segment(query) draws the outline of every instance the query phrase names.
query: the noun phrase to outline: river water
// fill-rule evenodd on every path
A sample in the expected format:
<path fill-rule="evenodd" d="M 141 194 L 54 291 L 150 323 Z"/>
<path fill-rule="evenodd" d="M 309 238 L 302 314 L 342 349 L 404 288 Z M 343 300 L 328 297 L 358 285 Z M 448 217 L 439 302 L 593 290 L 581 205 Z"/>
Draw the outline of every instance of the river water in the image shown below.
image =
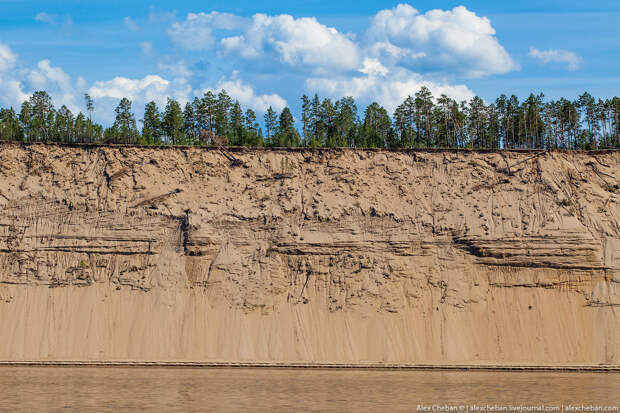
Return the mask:
<path fill-rule="evenodd" d="M 0 412 L 30 411 L 35 412 L 222 412 L 226 411 L 295 412 L 383 412 L 436 411 L 450 407 L 472 412 L 472 407 L 534 406 L 552 410 L 557 406 L 558 412 L 569 411 L 568 406 L 620 406 L 620 374 L 607 373 L 457 372 L 422 371 L 350 370 L 157 368 L 100 368 L 30 367 L 24 368 L 0 367 Z"/>

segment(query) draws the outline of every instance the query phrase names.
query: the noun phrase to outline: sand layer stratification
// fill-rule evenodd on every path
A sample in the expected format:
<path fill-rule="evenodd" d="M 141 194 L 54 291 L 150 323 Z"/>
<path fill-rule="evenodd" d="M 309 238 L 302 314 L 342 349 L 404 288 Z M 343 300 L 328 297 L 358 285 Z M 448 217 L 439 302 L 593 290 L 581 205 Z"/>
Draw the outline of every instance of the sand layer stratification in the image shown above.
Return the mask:
<path fill-rule="evenodd" d="M 199 361 L 267 363 L 405 364 L 620 365 L 620 179 L 620 153 L 530 152 L 406 152 L 339 150 L 276 151 L 243 149 L 233 152 L 244 164 L 235 166 L 217 150 L 195 148 L 81 147 L 1 144 L 0 155 L 0 360 Z"/>

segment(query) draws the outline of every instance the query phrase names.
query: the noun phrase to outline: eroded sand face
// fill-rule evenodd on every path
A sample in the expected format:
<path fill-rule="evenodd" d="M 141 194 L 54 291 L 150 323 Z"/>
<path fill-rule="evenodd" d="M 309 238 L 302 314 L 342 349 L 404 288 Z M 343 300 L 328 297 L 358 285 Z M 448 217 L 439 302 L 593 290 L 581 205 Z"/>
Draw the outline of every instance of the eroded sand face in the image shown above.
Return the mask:
<path fill-rule="evenodd" d="M 278 152 L 245 150 L 236 154 L 247 167 L 230 167 L 228 160 L 213 149 L 75 148 L 38 145 L 24 146 L 0 144 L 0 360 L 178 360 L 331 362 L 620 364 L 620 154 L 545 153 L 539 156 L 515 153 L 404 153 L 358 151 Z"/>

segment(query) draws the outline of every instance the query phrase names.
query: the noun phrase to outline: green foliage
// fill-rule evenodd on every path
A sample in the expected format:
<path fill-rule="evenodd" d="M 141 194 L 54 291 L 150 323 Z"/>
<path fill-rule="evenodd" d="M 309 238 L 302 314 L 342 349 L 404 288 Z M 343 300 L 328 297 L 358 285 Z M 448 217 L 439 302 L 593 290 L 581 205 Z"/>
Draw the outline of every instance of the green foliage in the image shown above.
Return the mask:
<path fill-rule="evenodd" d="M 24 136 L 24 131 L 22 126 L 20 123 L 19 118 L 12 107 L 8 109 L 0 109 L 0 140 L 11 141 L 19 141 L 23 140 Z"/>
<path fill-rule="evenodd" d="M 272 135 L 274 132 L 276 127 L 277 119 L 276 114 L 273 108 L 270 106 L 267 110 L 264 116 L 264 121 L 267 132 L 267 139 L 270 140 Z"/>
<path fill-rule="evenodd" d="M 185 140 L 187 144 L 193 145 L 198 143 L 198 138 L 199 134 L 196 122 L 197 119 L 194 105 L 188 101 L 184 107 L 183 116 L 183 132 L 185 136 Z"/>
<path fill-rule="evenodd" d="M 161 143 L 161 139 L 163 132 L 161 115 L 155 102 L 151 101 L 145 105 L 144 119 L 142 121 L 143 125 L 142 132 L 142 143 L 156 145 Z"/>
<path fill-rule="evenodd" d="M 391 140 L 393 139 L 392 134 L 391 120 L 386 110 L 376 102 L 373 102 L 366 110 L 360 136 L 360 146 L 364 147 L 379 148 L 388 147 Z"/>
<path fill-rule="evenodd" d="M 122 98 L 115 110 L 116 116 L 115 121 L 112 127 L 107 129 L 104 134 L 104 141 L 107 143 L 116 143 L 133 144 L 138 143 L 141 137 L 137 129 L 135 117 L 131 110 L 132 102 L 126 98 Z"/>
<path fill-rule="evenodd" d="M 91 121 L 96 104 L 88 94 L 84 94 L 85 113 L 73 114 L 67 105 L 54 109 L 51 97 L 44 91 L 37 91 L 21 105 L 19 112 L 11 108 L 0 108 L 0 140 L 35 142 L 50 142 L 137 143 L 149 145 L 172 144 L 204 144 L 199 139 L 204 132 L 227 137 L 230 145 L 252 146 L 309 147 L 444 148 L 540 148 L 577 149 L 620 148 L 620 98 L 598 99 L 586 92 L 573 101 L 564 98 L 546 101 L 544 95 L 531 94 L 522 102 L 514 95 L 502 95 L 492 102 L 486 102 L 478 96 L 460 103 L 445 95 L 435 97 L 426 86 L 407 97 L 396 108 L 391 118 L 379 103 L 373 102 L 364 110 L 363 119 L 359 119 L 357 105 L 353 97 L 344 97 L 340 100 L 322 99 L 315 93 L 311 98 L 305 95 L 301 97 L 300 135 L 291 108 L 285 107 L 279 115 L 271 106 L 264 115 L 265 138 L 254 111 L 243 107 L 223 90 L 217 93 L 209 91 L 182 106 L 176 100 L 168 99 L 162 114 L 154 101 L 146 104 L 140 133 L 137 128 L 131 101 L 123 97 L 116 108 L 114 124 L 106 129 Z"/>
<path fill-rule="evenodd" d="M 22 107 L 23 117 L 27 135 L 27 140 L 32 141 L 47 141 L 51 140 L 51 134 L 55 117 L 55 112 L 51 98 L 45 91 L 36 91 L 28 101 Z"/>
<path fill-rule="evenodd" d="M 162 130 L 166 143 L 170 143 L 174 145 L 185 143 L 184 123 L 183 114 L 180 105 L 177 101 L 168 98 L 162 121 Z"/>
<path fill-rule="evenodd" d="M 68 143 L 101 141 L 103 131 L 101 127 L 86 119 L 82 113 L 74 115 L 69 108 L 63 105 L 58 111 L 53 106 L 51 97 L 44 91 L 36 91 L 30 98 L 22 103 L 19 115 L 12 109 L 0 109 L 0 139 L 31 142 L 59 142 Z M 90 109 L 95 108 L 90 101 Z"/>
<path fill-rule="evenodd" d="M 297 131 L 294 126 L 294 119 L 289 108 L 285 106 L 280 115 L 277 124 L 275 124 L 275 133 L 269 141 L 269 145 L 275 147 L 296 147 L 301 145 L 301 139 Z"/>
<path fill-rule="evenodd" d="M 230 123 L 229 142 L 233 145 L 243 145 L 244 139 L 244 121 L 243 112 L 240 103 L 236 100 L 230 111 Z"/>

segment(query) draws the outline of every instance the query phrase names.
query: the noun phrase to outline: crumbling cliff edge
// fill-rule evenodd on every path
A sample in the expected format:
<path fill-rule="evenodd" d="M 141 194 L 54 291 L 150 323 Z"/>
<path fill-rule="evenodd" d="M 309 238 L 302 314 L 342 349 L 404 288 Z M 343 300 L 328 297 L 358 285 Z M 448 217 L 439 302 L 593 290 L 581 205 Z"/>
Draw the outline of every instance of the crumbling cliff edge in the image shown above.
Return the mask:
<path fill-rule="evenodd" d="M 354 363 L 620 365 L 620 153 L 545 152 L 541 153 L 500 152 L 316 150 L 279 151 L 239 149 L 232 152 L 243 164 L 234 164 L 217 150 L 199 148 L 82 147 L 0 143 L 0 360 L 187 361 L 303 363 Z"/>

